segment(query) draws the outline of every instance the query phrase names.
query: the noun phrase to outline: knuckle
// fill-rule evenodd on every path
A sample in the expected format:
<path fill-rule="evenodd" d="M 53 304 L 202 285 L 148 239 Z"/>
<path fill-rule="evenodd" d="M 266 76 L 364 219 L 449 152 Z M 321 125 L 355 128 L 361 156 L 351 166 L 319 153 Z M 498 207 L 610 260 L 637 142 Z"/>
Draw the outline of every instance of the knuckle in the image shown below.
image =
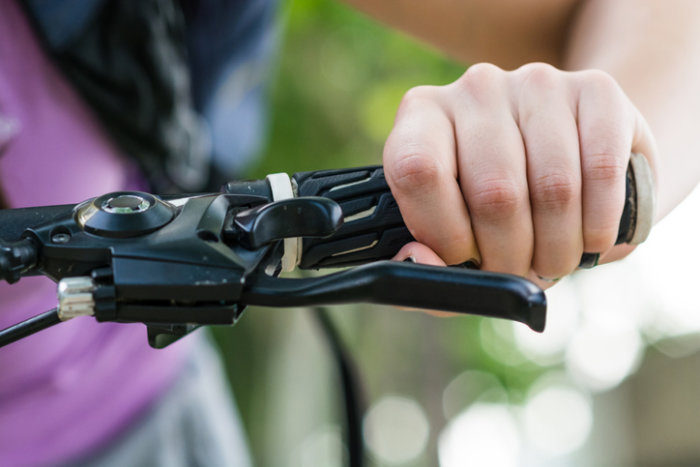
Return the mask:
<path fill-rule="evenodd" d="M 531 63 L 520 68 L 519 70 L 523 77 L 524 88 L 545 89 L 550 89 L 558 85 L 561 78 L 561 71 L 550 65 L 545 63 Z"/>
<path fill-rule="evenodd" d="M 435 99 L 435 86 L 418 86 L 410 89 L 404 94 L 399 106 L 399 112 L 404 112 L 417 106 L 423 105 L 427 102 Z"/>
<path fill-rule="evenodd" d="M 387 176 L 393 183 L 395 189 L 401 192 L 411 192 L 421 187 L 432 186 L 439 182 L 441 170 L 437 160 L 426 151 L 413 147 L 415 148 L 405 148 L 404 152 L 396 157 L 391 163 L 386 164 Z"/>
<path fill-rule="evenodd" d="M 626 164 L 622 157 L 617 156 L 611 151 L 605 151 L 591 154 L 586 156 L 584 167 L 584 178 L 589 181 L 614 183 L 620 180 L 624 177 L 626 170 Z"/>
<path fill-rule="evenodd" d="M 487 63 L 478 63 L 469 67 L 461 77 L 457 80 L 456 85 L 462 90 L 470 94 L 481 95 L 491 90 L 495 84 L 500 82 L 505 72 L 495 65 Z"/>
<path fill-rule="evenodd" d="M 589 227 L 584 229 L 584 240 L 585 250 L 591 252 L 596 252 L 601 253 L 606 251 L 613 247 L 617 236 L 617 232 L 618 228 L 617 225 L 608 226 L 593 228 Z"/>
<path fill-rule="evenodd" d="M 579 194 L 579 182 L 570 174 L 562 171 L 560 172 L 551 172 L 537 177 L 533 182 L 531 189 L 531 196 L 533 204 L 540 208 L 549 209 L 560 209 L 570 205 L 576 200 Z"/>
<path fill-rule="evenodd" d="M 609 94 L 613 93 L 617 94 L 621 91 L 617 82 L 611 75 L 601 70 L 595 69 L 582 71 L 583 75 L 584 85 L 590 88 L 597 93 L 604 93 Z"/>
<path fill-rule="evenodd" d="M 503 73 L 502 69 L 495 65 L 490 63 L 481 62 L 472 65 L 467 69 L 463 75 L 463 79 L 480 80 L 488 80 L 494 78 Z"/>
<path fill-rule="evenodd" d="M 510 217 L 516 214 L 524 205 L 525 197 L 521 192 L 517 185 L 513 181 L 505 179 L 493 179 L 483 183 L 483 184 L 475 189 L 473 194 L 468 201 L 470 212 L 476 217 L 483 219 L 497 220 Z"/>

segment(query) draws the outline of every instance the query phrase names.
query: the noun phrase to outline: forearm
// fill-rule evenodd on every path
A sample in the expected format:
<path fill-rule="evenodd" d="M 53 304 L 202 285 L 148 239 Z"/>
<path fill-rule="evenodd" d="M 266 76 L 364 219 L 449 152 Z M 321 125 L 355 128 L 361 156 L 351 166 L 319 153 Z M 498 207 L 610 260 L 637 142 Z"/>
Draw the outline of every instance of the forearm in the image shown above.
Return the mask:
<path fill-rule="evenodd" d="M 469 63 L 485 61 L 509 70 L 533 61 L 542 61 L 564 69 L 576 70 L 596 68 L 611 74 L 646 118 L 657 140 L 660 157 L 656 168 L 658 176 L 658 215 L 663 216 L 682 200 L 700 179 L 700 160 L 695 149 L 700 125 L 700 2 L 696 0 L 541 0 L 524 2 L 519 0 L 381 0 L 344 0 L 374 17 L 430 43 L 454 57 Z"/>
<path fill-rule="evenodd" d="M 541 61 L 556 65 L 561 65 L 568 25 L 576 10 L 576 0 L 429 0 L 343 0 L 349 4 L 377 19 L 433 45 L 454 58 L 466 63 L 487 62 L 495 64 L 505 69 L 512 69 L 529 62 Z"/>
<path fill-rule="evenodd" d="M 612 75 L 648 121 L 658 145 L 657 185 L 658 191 L 658 217 L 665 215 L 687 195 L 700 179 L 700 155 L 698 151 L 698 136 L 700 128 L 700 2 L 692 0 L 657 1 L 621 0 L 592 0 L 585 3 L 572 24 L 572 31 L 565 53 L 564 67 L 570 69 L 599 68 Z"/>

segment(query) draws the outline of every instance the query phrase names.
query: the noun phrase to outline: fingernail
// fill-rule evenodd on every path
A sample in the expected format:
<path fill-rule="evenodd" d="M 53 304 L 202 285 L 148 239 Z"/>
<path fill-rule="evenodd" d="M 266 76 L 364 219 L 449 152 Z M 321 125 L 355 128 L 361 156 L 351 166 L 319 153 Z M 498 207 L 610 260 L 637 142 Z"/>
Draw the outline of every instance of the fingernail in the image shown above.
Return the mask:
<path fill-rule="evenodd" d="M 555 283 L 561 280 L 561 277 L 555 278 L 548 278 L 538 275 L 537 277 L 541 280 L 548 283 Z"/>
<path fill-rule="evenodd" d="M 414 256 L 409 256 L 403 260 L 403 262 L 414 263 L 414 264 L 418 262 L 416 260 Z"/>

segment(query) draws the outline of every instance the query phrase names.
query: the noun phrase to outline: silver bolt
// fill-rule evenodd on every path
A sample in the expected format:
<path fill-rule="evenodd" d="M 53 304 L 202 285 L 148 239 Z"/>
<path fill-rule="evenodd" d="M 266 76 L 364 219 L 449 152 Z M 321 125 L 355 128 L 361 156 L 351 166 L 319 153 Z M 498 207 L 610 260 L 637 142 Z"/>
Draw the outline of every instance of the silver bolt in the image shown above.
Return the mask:
<path fill-rule="evenodd" d="M 62 244 L 67 243 L 70 239 L 70 235 L 66 233 L 58 233 L 54 235 L 53 235 L 51 239 L 52 242 L 58 244 Z"/>
<path fill-rule="evenodd" d="M 146 211 L 151 205 L 149 201 L 140 196 L 133 194 L 123 194 L 110 198 L 102 203 L 101 209 L 106 212 L 116 214 L 133 214 Z"/>

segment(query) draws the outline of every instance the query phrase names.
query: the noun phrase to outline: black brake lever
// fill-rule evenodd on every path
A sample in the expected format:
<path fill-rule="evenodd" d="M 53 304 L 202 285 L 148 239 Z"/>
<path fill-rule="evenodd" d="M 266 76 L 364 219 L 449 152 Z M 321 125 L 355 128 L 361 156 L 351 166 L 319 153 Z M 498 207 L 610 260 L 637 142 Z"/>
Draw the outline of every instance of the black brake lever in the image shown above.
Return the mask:
<path fill-rule="evenodd" d="M 546 301 L 544 293 L 534 284 L 515 276 L 478 271 L 389 261 L 378 261 L 316 278 L 291 279 L 257 276 L 244 291 L 240 301 L 247 304 L 280 307 L 331 305 L 350 303 L 371 303 L 428 309 L 509 319 L 527 324 L 531 329 L 540 332 L 545 329 Z"/>

